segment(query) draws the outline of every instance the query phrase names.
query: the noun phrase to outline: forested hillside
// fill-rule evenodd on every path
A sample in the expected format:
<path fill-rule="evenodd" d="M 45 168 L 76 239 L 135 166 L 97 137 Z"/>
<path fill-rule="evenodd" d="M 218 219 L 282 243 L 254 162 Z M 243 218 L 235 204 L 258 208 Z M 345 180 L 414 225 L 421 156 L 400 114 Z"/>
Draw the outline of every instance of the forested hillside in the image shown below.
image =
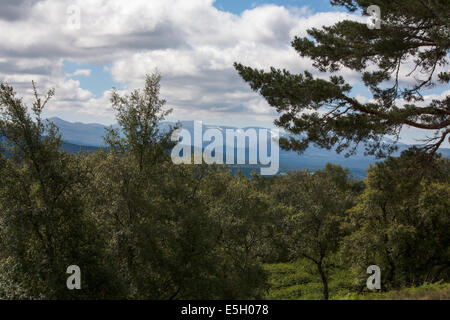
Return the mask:
<path fill-rule="evenodd" d="M 307 170 L 272 177 L 232 175 L 225 165 L 174 165 L 168 152 L 175 144 L 170 139 L 171 130 L 161 132 L 158 125 L 168 113 L 159 97 L 159 74 L 147 76 L 145 87 L 125 97 L 114 91 L 111 100 L 120 127 L 110 129 L 105 138 L 106 149 L 74 154 L 61 150 L 62 142 L 56 126 L 40 117 L 53 92 L 37 98 L 30 112 L 11 86 L 0 84 L 0 132 L 3 137 L 0 172 L 0 299 L 173 299 L 342 298 L 366 292 L 366 267 L 377 264 L 382 270 L 382 291 L 386 291 L 449 280 L 450 270 L 449 160 L 436 154 L 430 159 L 415 148 L 405 152 L 400 157 L 387 159 L 372 166 L 365 181 L 355 180 L 345 168 L 331 164 L 313 173 Z M 66 290 L 66 270 L 68 265 L 77 265 L 82 271 L 82 290 Z"/>

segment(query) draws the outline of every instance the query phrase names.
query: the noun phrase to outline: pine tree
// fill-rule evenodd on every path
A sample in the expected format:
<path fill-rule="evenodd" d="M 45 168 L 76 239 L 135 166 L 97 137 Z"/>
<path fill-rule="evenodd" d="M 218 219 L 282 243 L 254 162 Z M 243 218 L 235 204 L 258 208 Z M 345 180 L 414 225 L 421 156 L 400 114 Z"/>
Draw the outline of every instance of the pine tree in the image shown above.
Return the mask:
<path fill-rule="evenodd" d="M 382 157 L 394 150 L 402 128 L 406 126 L 427 130 L 434 134 L 425 141 L 422 150 L 430 155 L 434 154 L 450 133 L 450 95 L 425 102 L 424 94 L 438 83 L 449 84 L 450 74 L 446 69 L 450 44 L 450 17 L 448 9 L 449 1 L 429 0 L 402 1 L 398 0 L 331 0 L 332 5 L 344 6 L 350 11 L 361 10 L 364 15 L 369 15 L 367 8 L 373 4 L 380 8 L 380 28 L 368 28 L 366 23 L 346 20 L 329 27 L 308 29 L 308 37 L 295 37 L 291 46 L 303 57 L 309 57 L 319 71 L 332 73 L 328 80 L 315 77 L 307 71 L 300 74 L 293 74 L 288 71 L 273 68 L 267 72 L 235 63 L 235 67 L 241 76 L 255 91 L 259 92 L 280 115 L 275 124 L 292 133 L 294 137 L 282 140 L 280 145 L 289 150 L 304 151 L 311 142 L 328 149 L 336 148 L 337 152 L 347 151 L 347 155 L 353 154 L 358 144 L 364 144 L 368 153 Z M 344 67 L 361 74 L 362 83 L 366 86 L 373 98 L 366 102 L 356 97 L 350 84 L 340 75 L 335 74 Z M 387 135 L 395 137 L 394 143 L 388 143 L 382 138 Z"/>

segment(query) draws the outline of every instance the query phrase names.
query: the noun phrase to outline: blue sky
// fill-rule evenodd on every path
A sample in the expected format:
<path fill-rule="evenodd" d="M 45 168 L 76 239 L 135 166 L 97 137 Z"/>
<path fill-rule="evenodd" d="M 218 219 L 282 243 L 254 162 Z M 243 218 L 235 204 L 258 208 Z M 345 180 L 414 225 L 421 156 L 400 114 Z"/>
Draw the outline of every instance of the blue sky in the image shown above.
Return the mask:
<path fill-rule="evenodd" d="M 67 60 L 63 60 L 64 70 L 66 74 L 72 74 L 79 70 L 90 70 L 90 76 L 76 75 L 70 76 L 70 78 L 79 81 L 82 89 L 88 90 L 94 93 L 95 97 L 100 97 L 104 91 L 109 90 L 114 87 L 118 89 L 122 89 L 122 85 L 120 83 L 113 81 L 110 73 L 107 68 L 111 67 L 107 65 L 93 64 L 86 64 L 78 63 Z"/>
<path fill-rule="evenodd" d="M 231 12 L 235 14 L 241 14 L 244 10 L 251 9 L 255 7 L 268 4 L 272 4 L 281 5 L 287 7 L 299 7 L 308 6 L 313 12 L 334 11 L 340 10 L 339 8 L 331 6 L 329 1 L 323 0 L 281 0 L 277 1 L 265 0 L 216 0 L 213 5 L 220 10 Z"/>

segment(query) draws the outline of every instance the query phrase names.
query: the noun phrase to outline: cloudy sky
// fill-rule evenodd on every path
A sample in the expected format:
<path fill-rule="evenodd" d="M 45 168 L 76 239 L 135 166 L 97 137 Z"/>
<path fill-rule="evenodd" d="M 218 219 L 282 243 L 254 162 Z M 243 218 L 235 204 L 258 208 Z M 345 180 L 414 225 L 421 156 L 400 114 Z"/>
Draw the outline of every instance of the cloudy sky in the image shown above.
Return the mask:
<path fill-rule="evenodd" d="M 327 0 L 133 0 L 0 0 L 0 80 L 13 85 L 26 102 L 31 99 L 31 80 L 35 80 L 42 93 L 52 87 L 56 89 L 56 96 L 49 105 L 45 116 L 57 116 L 65 120 L 109 124 L 115 121 L 109 102 L 110 90 L 113 86 L 124 91 L 142 87 L 145 75 L 158 69 L 162 75 L 162 95 L 173 110 L 170 120 L 201 120 L 210 124 L 242 126 L 257 125 L 271 127 L 276 114 L 261 97 L 251 91 L 237 74 L 232 65 L 236 61 L 259 68 L 277 67 L 296 72 L 307 70 L 315 72 L 308 59 L 299 57 L 289 45 L 295 35 L 305 35 L 308 28 L 333 24 L 342 19 L 366 20 L 358 13 L 350 14 L 339 8 L 330 6 Z M 358 74 L 342 69 L 342 73 L 358 90 L 360 79 Z M 417 131 L 406 129 L 403 141 L 410 142 Z M 445 90 L 439 87 L 432 93 L 439 96 Z"/>

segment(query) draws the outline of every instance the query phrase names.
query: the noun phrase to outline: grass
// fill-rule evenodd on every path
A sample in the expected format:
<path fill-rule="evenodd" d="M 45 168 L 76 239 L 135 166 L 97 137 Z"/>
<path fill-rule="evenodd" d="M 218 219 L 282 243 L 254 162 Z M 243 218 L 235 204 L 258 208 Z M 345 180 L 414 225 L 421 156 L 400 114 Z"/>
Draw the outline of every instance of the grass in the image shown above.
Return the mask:
<path fill-rule="evenodd" d="M 318 300 L 323 298 L 322 289 L 322 284 L 319 277 L 316 273 L 313 265 L 306 261 L 299 261 L 291 263 L 264 264 L 264 268 L 269 275 L 269 288 L 265 298 L 273 300 Z M 431 284 L 425 284 L 421 286 L 386 292 L 379 292 L 358 294 L 355 290 L 355 276 L 347 270 L 337 270 L 330 276 L 329 285 L 330 299 L 343 300 L 450 300 L 450 283 L 444 283 L 440 282 Z"/>
<path fill-rule="evenodd" d="M 322 299 L 323 295 L 323 290 L 322 283 L 319 276 L 315 273 L 315 266 L 306 261 L 299 261 L 291 263 L 266 264 L 264 268 L 269 275 L 269 289 L 266 296 L 267 299 L 284 300 L 315 300 Z M 335 295 L 344 295 L 352 291 L 353 285 L 353 279 L 348 272 L 337 271 L 330 277 L 329 288 L 331 298 Z"/>
<path fill-rule="evenodd" d="M 450 300 L 450 283 L 434 283 L 432 284 L 425 284 L 421 286 L 417 287 L 406 288 L 399 290 L 395 290 L 387 292 L 373 293 L 362 295 L 357 295 L 353 298 L 360 300 Z"/>

